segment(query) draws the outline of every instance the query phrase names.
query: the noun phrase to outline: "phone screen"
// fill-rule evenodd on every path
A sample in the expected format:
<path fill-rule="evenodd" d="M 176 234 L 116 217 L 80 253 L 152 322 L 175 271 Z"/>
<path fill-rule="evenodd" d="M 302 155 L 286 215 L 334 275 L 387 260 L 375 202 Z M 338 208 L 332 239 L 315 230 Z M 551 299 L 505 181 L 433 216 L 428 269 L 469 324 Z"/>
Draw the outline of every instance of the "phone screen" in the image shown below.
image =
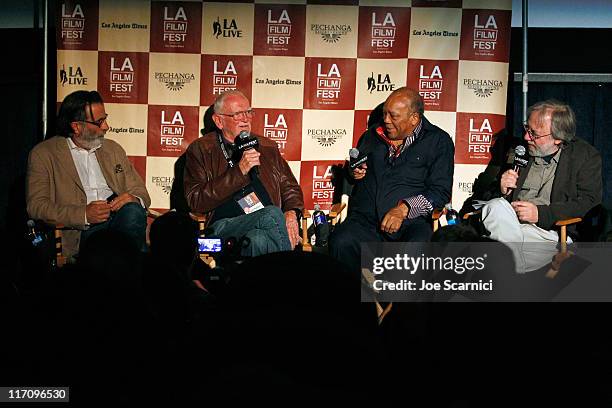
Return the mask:
<path fill-rule="evenodd" d="M 198 251 L 201 253 L 217 253 L 222 251 L 222 238 L 198 238 Z"/>

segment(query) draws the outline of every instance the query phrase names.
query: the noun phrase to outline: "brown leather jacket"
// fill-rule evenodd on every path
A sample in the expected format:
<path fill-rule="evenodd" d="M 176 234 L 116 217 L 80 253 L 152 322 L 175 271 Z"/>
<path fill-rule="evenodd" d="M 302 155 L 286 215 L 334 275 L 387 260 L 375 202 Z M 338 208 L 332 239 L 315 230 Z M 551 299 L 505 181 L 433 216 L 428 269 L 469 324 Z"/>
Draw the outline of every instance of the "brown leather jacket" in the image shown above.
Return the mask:
<path fill-rule="evenodd" d="M 228 199 L 236 192 L 250 183 L 249 175 L 243 175 L 238 166 L 230 168 L 222 152 L 215 132 L 211 132 L 190 144 L 186 153 L 186 163 L 184 175 L 184 186 L 187 202 L 192 211 L 206 213 L 210 221 L 213 210 Z M 275 142 L 263 137 L 257 136 L 259 143 L 258 150 L 261 154 L 259 176 L 271 199 L 273 204 L 281 208 L 283 212 L 293 209 L 297 209 L 301 212 L 304 206 L 302 191 L 288 164 L 282 157 Z"/>

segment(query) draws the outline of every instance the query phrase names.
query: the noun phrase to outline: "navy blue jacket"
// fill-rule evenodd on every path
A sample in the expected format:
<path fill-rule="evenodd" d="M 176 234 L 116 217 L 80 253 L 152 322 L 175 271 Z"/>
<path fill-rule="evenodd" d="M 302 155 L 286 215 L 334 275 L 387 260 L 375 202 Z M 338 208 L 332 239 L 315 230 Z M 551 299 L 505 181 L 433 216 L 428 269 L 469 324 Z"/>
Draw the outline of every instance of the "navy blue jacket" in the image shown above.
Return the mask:
<path fill-rule="evenodd" d="M 392 160 L 388 159 L 388 146 L 375 132 L 377 125 L 370 128 L 361 136 L 357 147 L 361 153 L 368 153 L 366 176 L 360 180 L 356 180 L 349 207 L 351 216 L 365 217 L 369 223 L 378 225 L 389 210 L 398 204 L 400 200 L 421 194 L 431 202 L 434 208 L 440 208 L 450 201 L 454 168 L 454 145 L 448 133 L 429 122 L 426 118 L 422 117 L 423 124 L 420 136 L 396 158 Z"/>

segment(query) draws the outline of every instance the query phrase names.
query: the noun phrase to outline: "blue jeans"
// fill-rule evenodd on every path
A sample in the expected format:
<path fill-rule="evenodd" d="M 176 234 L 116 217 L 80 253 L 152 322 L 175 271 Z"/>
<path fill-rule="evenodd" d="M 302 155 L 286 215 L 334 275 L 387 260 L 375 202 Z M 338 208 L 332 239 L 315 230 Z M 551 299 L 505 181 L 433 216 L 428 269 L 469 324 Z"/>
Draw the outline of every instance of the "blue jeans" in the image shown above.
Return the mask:
<path fill-rule="evenodd" d="M 241 250 L 241 255 L 246 256 L 256 256 L 272 252 L 287 251 L 291 250 L 291 246 L 286 227 L 284 215 L 279 207 L 273 206 L 269 206 L 250 214 L 245 214 L 237 217 L 221 219 L 213 223 L 210 227 L 212 231 L 212 235 L 226 239 L 232 237 L 239 239 L 246 237 L 250 240 L 250 244 Z"/>
<path fill-rule="evenodd" d="M 146 252 L 146 211 L 139 203 L 131 202 L 122 206 L 120 210 L 116 212 L 112 212 L 108 220 L 104 222 L 90 226 L 87 230 L 82 231 L 80 245 L 83 245 L 89 236 L 98 231 L 109 229 L 118 231 L 129 237 L 142 252 Z"/>

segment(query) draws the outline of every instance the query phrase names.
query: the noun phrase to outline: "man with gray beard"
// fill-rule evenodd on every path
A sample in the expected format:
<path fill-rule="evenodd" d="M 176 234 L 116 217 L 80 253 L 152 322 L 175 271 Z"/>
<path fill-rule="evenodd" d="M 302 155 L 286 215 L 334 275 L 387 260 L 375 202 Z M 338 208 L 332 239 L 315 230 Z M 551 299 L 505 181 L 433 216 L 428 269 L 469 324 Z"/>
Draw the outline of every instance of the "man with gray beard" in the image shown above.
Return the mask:
<path fill-rule="evenodd" d="M 63 253 L 68 260 L 77 253 L 81 243 L 96 230 L 111 229 L 120 231 L 133 240 L 136 246 L 145 251 L 146 209 L 150 204 L 150 199 L 143 181 L 134 168 L 122 147 L 117 143 L 104 137 L 109 128 L 102 98 L 97 91 L 76 91 L 67 96 L 62 103 L 58 114 L 57 127 L 58 135 L 42 142 L 33 148 L 29 155 L 26 186 L 27 211 L 30 217 L 54 224 L 61 224 L 70 229 L 63 233 Z"/>
<path fill-rule="evenodd" d="M 496 183 L 497 194 L 504 197 L 488 201 L 483 208 L 482 215 L 483 224 L 491 234 L 490 238 L 507 243 L 513 251 L 518 272 L 522 273 L 538 269 L 549 263 L 556 252 L 556 244 L 560 238 L 554 228 L 554 223 L 565 218 L 582 217 L 602 201 L 602 160 L 596 149 L 581 139 L 575 137 L 576 129 L 575 116 L 570 106 L 554 100 L 547 100 L 531 106 L 528 111 L 528 122 L 524 124 L 524 140 L 527 145 L 529 156 L 528 164 L 520 173 L 511 169 L 504 172 Z"/>

